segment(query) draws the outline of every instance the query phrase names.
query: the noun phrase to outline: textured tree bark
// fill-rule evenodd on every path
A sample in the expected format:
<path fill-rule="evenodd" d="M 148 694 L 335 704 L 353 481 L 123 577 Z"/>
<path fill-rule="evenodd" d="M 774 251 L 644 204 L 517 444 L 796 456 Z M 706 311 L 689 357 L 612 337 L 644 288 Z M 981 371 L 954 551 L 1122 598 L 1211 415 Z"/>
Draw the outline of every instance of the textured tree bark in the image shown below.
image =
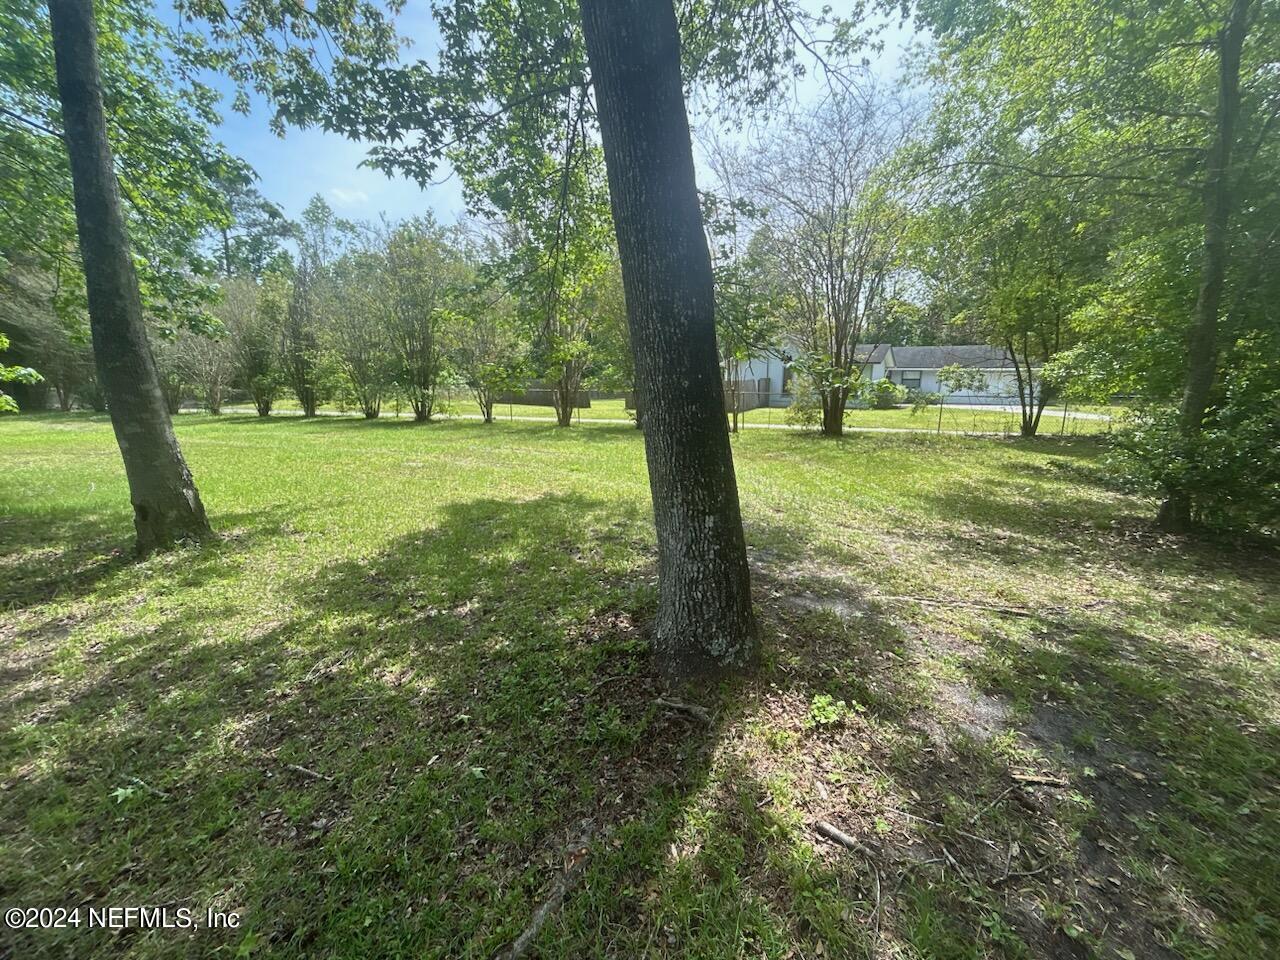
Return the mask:
<path fill-rule="evenodd" d="M 658 543 L 659 606 L 654 638 L 655 661 L 670 680 L 682 681 L 740 671 L 753 662 L 759 641 L 750 598 L 749 572 L 725 412 L 714 325 L 712 268 L 698 201 L 690 137 L 682 87 L 677 25 L 671 0 L 580 0 L 585 37 L 596 94 L 636 369 L 638 395 L 643 398 L 644 435 Z"/>
<path fill-rule="evenodd" d="M 822 394 L 822 434 L 829 437 L 842 437 L 843 433 L 845 406 L 848 396 L 847 389 L 833 387 Z"/>
<path fill-rule="evenodd" d="M 1219 34 L 1219 71 L 1215 137 L 1209 154 L 1204 189 L 1204 232 L 1200 286 L 1188 340 L 1189 351 L 1187 377 L 1179 415 L 1179 429 L 1185 439 L 1193 440 L 1199 436 L 1216 376 L 1218 348 L 1217 333 L 1221 299 L 1226 277 L 1229 223 L 1234 203 L 1231 179 L 1235 129 L 1240 109 L 1239 75 L 1242 49 L 1248 30 L 1252 0 L 1233 0 L 1225 27 Z M 1157 524 L 1163 531 L 1185 533 L 1192 524 L 1192 502 L 1188 490 L 1170 490 L 1157 515 Z"/>
<path fill-rule="evenodd" d="M 131 256 L 106 129 L 92 0 L 50 0 L 49 6 L 65 140 L 71 167 L 79 241 L 84 270 L 97 379 L 104 395 L 125 466 L 135 518 L 137 548 L 140 554 L 187 539 L 198 539 L 210 533 L 204 509 L 174 434 L 144 325 L 137 279 Z"/>

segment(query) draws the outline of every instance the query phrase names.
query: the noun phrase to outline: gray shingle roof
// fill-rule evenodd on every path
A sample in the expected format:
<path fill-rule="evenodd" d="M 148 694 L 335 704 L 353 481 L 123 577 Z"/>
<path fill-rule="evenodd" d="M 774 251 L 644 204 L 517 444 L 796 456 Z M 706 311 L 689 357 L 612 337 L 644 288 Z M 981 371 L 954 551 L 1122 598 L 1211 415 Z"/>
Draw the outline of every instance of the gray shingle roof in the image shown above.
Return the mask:
<path fill-rule="evenodd" d="M 985 345 L 943 345 L 939 346 L 893 346 L 893 366 L 897 369 L 918 369 L 927 370 L 938 369 L 952 364 L 985 369 L 1012 367 L 1012 362 L 1004 348 Z"/>
<path fill-rule="evenodd" d="M 890 344 L 866 344 L 860 343 L 855 346 L 854 355 L 857 361 L 863 363 L 878 363 L 883 361 L 890 348 Z"/>

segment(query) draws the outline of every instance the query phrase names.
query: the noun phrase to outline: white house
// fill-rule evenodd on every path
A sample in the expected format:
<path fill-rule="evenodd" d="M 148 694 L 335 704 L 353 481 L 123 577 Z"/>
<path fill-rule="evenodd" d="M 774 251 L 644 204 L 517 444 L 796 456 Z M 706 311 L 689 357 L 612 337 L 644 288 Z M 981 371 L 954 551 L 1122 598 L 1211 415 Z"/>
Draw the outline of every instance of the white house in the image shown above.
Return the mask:
<path fill-rule="evenodd" d="M 939 346 L 894 346 L 890 348 L 886 374 L 891 381 L 916 391 L 943 395 L 958 403 L 1001 403 L 1016 402 L 1017 388 L 1014 362 L 1004 348 L 985 345 L 943 345 Z M 941 369 L 953 365 L 973 369 L 985 375 L 986 387 L 980 390 L 954 391 L 939 385 L 938 374 Z"/>
<path fill-rule="evenodd" d="M 1017 388 L 1013 361 L 1003 348 L 984 345 L 913 346 L 880 344 L 858 344 L 855 354 L 862 365 L 862 376 L 871 382 L 885 378 L 915 391 L 945 395 L 950 400 L 960 403 L 990 404 L 1016 402 Z M 792 400 L 792 361 L 802 350 L 794 341 L 787 341 L 780 347 L 736 364 L 732 377 L 743 400 L 742 410 L 757 406 L 786 407 Z M 939 370 L 950 365 L 968 367 L 985 374 L 986 386 L 982 391 L 969 389 L 959 392 L 942 388 L 938 381 Z"/>

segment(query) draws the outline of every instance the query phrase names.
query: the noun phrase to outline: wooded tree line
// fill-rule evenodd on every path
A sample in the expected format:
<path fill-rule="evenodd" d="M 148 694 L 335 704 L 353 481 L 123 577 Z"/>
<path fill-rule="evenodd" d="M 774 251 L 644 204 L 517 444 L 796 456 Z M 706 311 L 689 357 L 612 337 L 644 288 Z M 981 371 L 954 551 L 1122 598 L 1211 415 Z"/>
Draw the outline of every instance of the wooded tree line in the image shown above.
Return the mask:
<path fill-rule="evenodd" d="M 109 409 L 126 465 L 141 551 L 209 531 L 168 418 L 178 384 L 195 383 L 212 409 L 230 384 L 248 390 L 262 413 L 287 389 L 307 413 L 339 390 L 371 417 L 392 394 L 429 420 L 443 375 L 472 384 L 482 408 L 518 366 L 546 380 L 562 423 L 591 371 L 608 366 L 634 379 L 642 408 L 658 535 L 661 596 L 654 643 L 672 672 L 735 669 L 752 659 L 755 630 L 723 399 L 722 364 L 788 337 L 802 347 L 795 366 L 819 398 L 825 433 L 838 434 L 862 369 L 858 343 L 957 340 L 1002 344 L 1014 358 L 1028 436 L 1046 402 L 1064 393 L 1101 400 L 1119 393 L 1141 400 L 1137 425 L 1116 443 L 1121 477 L 1162 496 L 1161 524 L 1178 531 L 1197 521 L 1274 528 L 1280 513 L 1276 458 L 1280 375 L 1276 310 L 1279 95 L 1276 0 L 1193 2 L 878 3 L 880 11 L 912 17 L 931 43 L 916 72 L 927 80 L 926 103 L 865 82 L 849 65 L 875 36 L 866 23 L 784 0 L 564 2 L 481 0 L 435 10 L 443 48 L 434 62 L 403 59 L 393 11 L 371 4 L 182 3 L 183 29 L 165 27 L 140 0 L 19 0 L 4 7 L 0 149 L 6 318 L 19 319 L 61 404 L 77 393 Z M 232 79 L 239 110 L 252 92 L 276 106 L 275 124 L 318 125 L 373 143 L 373 164 L 426 182 L 446 159 L 462 177 L 473 213 L 495 231 L 486 249 L 431 221 L 346 225 L 317 203 L 294 226 L 252 188 L 252 172 L 209 137 L 218 98 L 196 78 L 213 69 Z M 785 114 L 757 144 L 713 158 L 718 183 L 698 194 L 684 96 L 688 87 L 712 92 L 723 114 Z M 813 108 L 782 112 L 789 77 L 820 70 L 829 93 Z M 32 378 L 12 363 L 3 376 Z"/>

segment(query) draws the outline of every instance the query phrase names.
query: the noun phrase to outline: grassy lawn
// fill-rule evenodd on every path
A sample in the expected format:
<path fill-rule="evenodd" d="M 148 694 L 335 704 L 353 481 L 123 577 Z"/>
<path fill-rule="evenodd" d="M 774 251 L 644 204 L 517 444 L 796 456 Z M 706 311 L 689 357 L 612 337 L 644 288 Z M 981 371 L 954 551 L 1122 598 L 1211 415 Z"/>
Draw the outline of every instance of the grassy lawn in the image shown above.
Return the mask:
<path fill-rule="evenodd" d="M 866 409 L 850 409 L 845 412 L 845 424 L 850 427 L 908 430 L 929 432 L 1015 435 L 1019 433 L 1020 417 L 1017 412 L 963 408 L 934 407 L 917 411 L 907 407 L 884 410 Z M 1040 434 L 1046 436 L 1079 436 L 1105 434 L 1112 429 L 1111 421 L 1104 419 L 1068 417 L 1064 419 L 1062 407 L 1046 410 L 1042 416 Z M 750 424 L 764 423 L 777 424 L 786 423 L 786 410 L 779 408 L 761 408 L 743 413 L 743 420 Z"/>
<path fill-rule="evenodd" d="M 1018 441 L 863 433 L 835 443 L 788 431 L 746 430 L 734 442 L 766 652 L 760 672 L 737 685 L 682 694 L 710 710 L 710 724 L 660 706 L 645 654 L 645 627 L 655 602 L 653 542 L 640 434 L 625 426 L 562 430 L 543 424 L 182 416 L 178 432 L 219 535 L 213 543 L 134 563 L 124 474 L 105 418 L 74 415 L 0 420 L 0 906 L 174 905 L 240 911 L 239 930 L 4 931 L 0 957 L 492 957 L 523 930 L 576 849 L 587 849 L 580 875 L 529 954 L 544 957 L 1258 958 L 1280 954 L 1280 558 L 1249 544 L 1193 545 L 1148 533 L 1150 506 L 1101 484 L 1094 439 Z M 816 835 L 815 821 L 831 821 L 861 844 L 851 852 Z"/>
<path fill-rule="evenodd" d="M 845 419 L 847 426 L 864 428 L 1014 435 L 1019 432 L 1019 414 L 1007 411 L 943 408 L 941 419 L 937 406 L 918 412 L 905 408 L 885 410 L 853 409 L 846 411 Z M 1063 417 L 1061 407 L 1046 411 L 1042 418 L 1041 433 L 1046 436 L 1079 436 L 1105 434 L 1113 428 L 1111 422 L 1105 419 Z M 575 421 L 630 421 L 632 416 L 621 399 L 609 400 L 593 400 L 590 407 L 575 411 Z M 545 406 L 502 404 L 495 408 L 495 420 L 526 418 L 554 419 L 554 409 Z M 458 417 L 478 417 L 480 408 L 470 396 L 459 392 L 448 395 L 442 408 L 446 415 Z M 761 424 L 779 426 L 787 423 L 784 408 L 760 408 L 742 413 L 742 422 L 753 425 Z M 297 402 L 283 400 L 275 405 L 279 413 L 297 413 Z M 326 406 L 320 409 L 327 413 L 359 416 L 358 412 Z M 252 413 L 252 407 L 239 404 L 227 412 Z M 393 405 L 386 405 L 383 416 L 393 417 L 397 414 Z M 1115 408 L 1092 408 L 1090 412 L 1105 413 Z M 409 408 L 401 408 L 400 417 L 412 416 Z"/>

